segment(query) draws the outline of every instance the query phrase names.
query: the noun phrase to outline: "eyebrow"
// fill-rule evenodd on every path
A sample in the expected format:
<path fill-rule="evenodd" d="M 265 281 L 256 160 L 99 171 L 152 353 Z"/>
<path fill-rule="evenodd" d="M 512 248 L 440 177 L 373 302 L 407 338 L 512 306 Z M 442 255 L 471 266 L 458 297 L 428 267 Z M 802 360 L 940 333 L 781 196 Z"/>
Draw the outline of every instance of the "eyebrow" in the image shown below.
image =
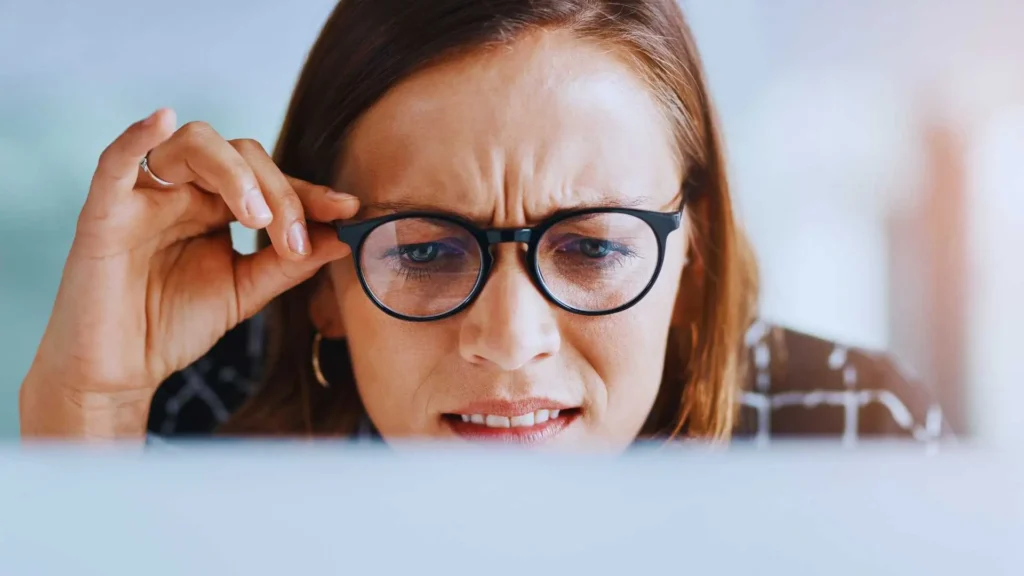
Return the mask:
<path fill-rule="evenodd" d="M 480 218 L 469 218 L 466 214 L 455 211 L 449 207 L 409 200 L 396 200 L 390 201 L 369 202 L 362 205 L 359 212 L 363 214 L 369 213 L 374 216 L 380 216 L 405 212 L 430 212 L 448 215 L 479 222 Z M 595 208 L 639 208 L 643 206 L 650 206 L 654 203 L 653 199 L 647 196 L 624 198 L 620 196 L 606 195 L 592 201 L 584 202 L 558 208 L 541 215 L 534 220 L 541 221 L 564 213 Z"/>

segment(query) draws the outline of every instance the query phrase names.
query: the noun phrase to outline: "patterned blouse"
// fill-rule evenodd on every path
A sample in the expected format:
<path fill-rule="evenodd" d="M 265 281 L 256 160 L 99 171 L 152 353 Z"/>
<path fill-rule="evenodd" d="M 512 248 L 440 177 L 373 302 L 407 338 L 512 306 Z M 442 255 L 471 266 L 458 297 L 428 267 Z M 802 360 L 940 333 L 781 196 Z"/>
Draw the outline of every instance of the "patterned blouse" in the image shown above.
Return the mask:
<path fill-rule="evenodd" d="M 758 321 L 749 329 L 745 340 L 750 362 L 741 402 L 740 416 L 733 436 L 734 442 L 749 442 L 761 447 L 776 439 L 837 439 L 845 446 L 855 445 L 859 439 L 903 438 L 935 446 L 952 433 L 930 389 L 904 375 L 888 356 L 846 346 Z M 257 316 L 230 331 L 201 359 L 169 378 L 156 390 L 148 421 L 149 434 L 159 438 L 208 435 L 248 398 L 258 383 L 263 355 L 264 329 L 262 316 Z"/>

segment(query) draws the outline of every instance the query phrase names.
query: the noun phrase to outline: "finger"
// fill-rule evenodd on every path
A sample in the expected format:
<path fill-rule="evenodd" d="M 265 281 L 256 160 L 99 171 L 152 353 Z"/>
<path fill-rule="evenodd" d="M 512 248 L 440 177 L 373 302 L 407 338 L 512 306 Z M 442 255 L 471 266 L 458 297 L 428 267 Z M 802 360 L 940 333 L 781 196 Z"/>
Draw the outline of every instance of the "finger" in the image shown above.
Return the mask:
<path fill-rule="evenodd" d="M 310 246 L 304 206 L 289 181 L 258 142 L 250 139 L 231 140 L 230 145 L 236 150 L 252 169 L 274 216 L 274 220 L 266 229 L 272 245 L 280 256 L 291 259 L 303 259 L 310 253 Z"/>
<path fill-rule="evenodd" d="M 146 199 L 154 204 L 152 227 L 158 230 L 173 230 L 169 237 L 173 241 L 179 240 L 223 228 L 236 219 L 225 202 L 217 195 L 204 192 L 193 186 L 180 186 L 173 190 L 163 190 L 145 195 Z"/>
<path fill-rule="evenodd" d="M 133 124 L 127 129 L 106 148 L 101 155 L 90 188 L 90 199 L 97 201 L 116 201 L 131 193 L 136 184 L 139 173 L 139 165 L 142 159 L 149 151 L 168 139 L 174 131 L 176 116 L 173 110 L 164 108 L 156 111 L 145 119 Z"/>
<path fill-rule="evenodd" d="M 281 257 L 272 247 L 265 248 L 253 254 L 240 256 L 235 266 L 235 283 L 239 321 L 249 318 L 262 309 L 274 298 L 310 278 L 323 266 L 332 261 L 346 257 L 351 253 L 349 247 L 338 240 L 333 227 L 320 224 L 312 224 L 310 228 L 311 244 L 312 249 L 306 259 L 294 260 Z"/>
<path fill-rule="evenodd" d="M 290 176 L 285 176 L 298 196 L 304 207 L 307 218 L 313 221 L 325 223 L 331 223 L 338 220 L 346 220 L 354 217 L 359 208 L 359 201 L 357 197 L 346 193 L 337 191 L 325 186 L 316 185 Z"/>
<path fill-rule="evenodd" d="M 275 221 L 268 228 L 268 234 L 279 255 L 290 258 L 305 257 L 302 248 L 308 247 L 307 220 L 326 222 L 351 218 L 358 211 L 358 200 L 353 196 L 335 191 L 327 187 L 312 184 L 283 174 L 263 147 L 255 140 L 241 139 L 230 142 L 252 168 L 275 216 Z"/>
<path fill-rule="evenodd" d="M 190 122 L 175 132 L 172 136 L 149 153 L 149 165 L 151 170 L 161 178 L 178 184 L 189 183 L 209 192 L 218 194 L 228 206 L 240 223 L 249 228 L 260 229 L 269 225 L 274 218 L 252 169 L 241 155 L 209 125 L 201 122 Z"/>

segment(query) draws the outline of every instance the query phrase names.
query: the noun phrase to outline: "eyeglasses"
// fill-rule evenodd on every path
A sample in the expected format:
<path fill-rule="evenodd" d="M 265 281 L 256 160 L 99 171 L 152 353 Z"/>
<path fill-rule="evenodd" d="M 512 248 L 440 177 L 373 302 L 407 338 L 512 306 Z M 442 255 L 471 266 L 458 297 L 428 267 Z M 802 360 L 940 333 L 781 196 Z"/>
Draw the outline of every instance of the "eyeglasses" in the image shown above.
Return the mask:
<path fill-rule="evenodd" d="M 552 303 L 572 313 L 591 316 L 610 314 L 626 310 L 641 300 L 653 286 L 662 267 L 667 236 L 680 227 L 685 198 L 679 210 L 667 213 L 623 208 L 592 208 L 558 214 L 532 227 L 504 229 L 482 229 L 467 220 L 445 214 L 426 212 L 398 213 L 355 223 L 335 222 L 339 239 L 350 246 L 360 283 L 371 300 L 386 314 L 406 321 L 430 321 L 449 317 L 468 307 L 482 291 L 495 261 L 490 248 L 500 243 L 526 243 L 526 266 L 533 284 Z"/>

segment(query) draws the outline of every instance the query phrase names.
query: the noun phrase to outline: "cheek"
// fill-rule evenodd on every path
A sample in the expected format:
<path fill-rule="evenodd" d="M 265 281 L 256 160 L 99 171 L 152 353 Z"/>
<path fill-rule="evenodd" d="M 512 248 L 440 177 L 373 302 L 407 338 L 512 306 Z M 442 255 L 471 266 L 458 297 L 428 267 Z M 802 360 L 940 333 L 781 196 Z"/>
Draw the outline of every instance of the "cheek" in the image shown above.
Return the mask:
<path fill-rule="evenodd" d="M 662 271 L 656 284 L 642 301 L 627 311 L 606 318 L 585 330 L 576 330 L 580 337 L 576 346 L 601 377 L 604 383 L 606 398 L 596 406 L 594 425 L 601 429 L 601 434 L 616 441 L 631 442 L 643 425 L 657 396 L 662 378 L 672 314 L 678 291 L 683 265 L 683 248 L 678 241 L 669 247 Z"/>
<path fill-rule="evenodd" d="M 661 383 L 670 323 L 671 299 L 658 297 L 665 295 L 652 291 L 644 301 L 615 319 L 614 324 L 601 332 L 615 335 L 601 339 L 601 349 L 592 351 L 595 367 L 603 376 L 607 391 L 607 405 L 601 418 L 603 428 L 633 437 L 638 433 L 653 405 Z"/>
<path fill-rule="evenodd" d="M 365 294 L 349 261 L 332 263 L 331 276 L 335 287 L 349 348 L 357 388 L 366 410 L 375 425 L 384 436 L 405 436 L 427 432 L 433 421 L 427 418 L 427 398 L 420 386 L 433 370 L 439 358 L 444 357 L 445 339 L 439 334 L 424 334 L 424 330 L 437 331 L 435 327 L 407 323 L 390 317 L 378 309 Z"/>

